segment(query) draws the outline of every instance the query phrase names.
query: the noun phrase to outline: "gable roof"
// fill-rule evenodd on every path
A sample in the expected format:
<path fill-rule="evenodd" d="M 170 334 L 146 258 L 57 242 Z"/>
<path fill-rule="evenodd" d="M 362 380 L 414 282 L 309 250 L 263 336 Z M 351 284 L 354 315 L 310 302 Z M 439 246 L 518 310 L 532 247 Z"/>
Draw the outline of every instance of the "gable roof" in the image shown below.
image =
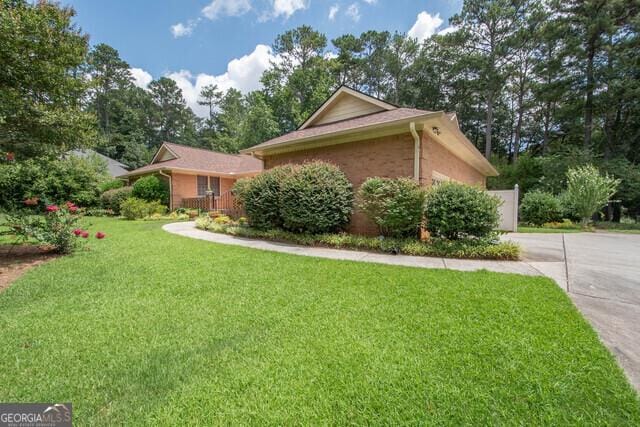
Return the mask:
<path fill-rule="evenodd" d="M 423 110 L 408 108 L 396 108 L 392 110 L 379 112 L 344 120 L 301 129 L 288 133 L 241 151 L 242 152 L 253 152 L 285 145 L 288 143 L 296 143 L 331 135 L 342 133 L 368 129 L 374 127 L 389 124 L 396 124 L 414 119 L 425 118 L 435 114 L 441 114 Z"/>
<path fill-rule="evenodd" d="M 330 123 L 373 113 L 392 110 L 398 108 L 397 106 L 381 100 L 346 86 L 342 85 L 319 107 L 309 117 L 303 124 L 298 127 L 299 131 L 315 125 Z M 326 117 L 330 114 L 336 112 L 332 117 Z"/>
<path fill-rule="evenodd" d="M 262 161 L 249 155 L 239 154 L 229 154 L 172 143 L 165 142 L 157 151 L 150 164 L 137 169 L 122 176 L 132 176 L 162 170 L 174 170 L 194 173 L 215 174 L 231 176 L 242 176 L 251 175 L 260 172 L 263 168 Z"/>
<path fill-rule="evenodd" d="M 415 128 L 425 133 L 486 176 L 496 176 L 498 172 L 460 130 L 456 112 L 446 113 L 442 111 L 430 111 L 395 106 L 347 87 L 342 86 L 296 130 L 240 151 L 260 157 L 283 152 L 303 150 L 325 145 L 338 144 L 361 140 L 371 139 L 382 136 L 410 132 L 410 123 L 414 124 Z M 345 99 L 350 99 L 351 107 L 339 108 L 339 103 Z"/>

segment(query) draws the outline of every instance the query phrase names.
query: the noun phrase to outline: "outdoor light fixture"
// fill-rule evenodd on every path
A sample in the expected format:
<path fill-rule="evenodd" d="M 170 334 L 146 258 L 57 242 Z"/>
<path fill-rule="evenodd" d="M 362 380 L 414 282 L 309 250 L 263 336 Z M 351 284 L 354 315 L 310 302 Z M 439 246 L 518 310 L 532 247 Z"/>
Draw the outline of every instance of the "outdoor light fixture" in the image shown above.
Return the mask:
<path fill-rule="evenodd" d="M 436 135 L 440 135 L 441 131 L 440 131 L 439 127 L 435 126 L 433 127 L 432 128 L 432 132 Z"/>

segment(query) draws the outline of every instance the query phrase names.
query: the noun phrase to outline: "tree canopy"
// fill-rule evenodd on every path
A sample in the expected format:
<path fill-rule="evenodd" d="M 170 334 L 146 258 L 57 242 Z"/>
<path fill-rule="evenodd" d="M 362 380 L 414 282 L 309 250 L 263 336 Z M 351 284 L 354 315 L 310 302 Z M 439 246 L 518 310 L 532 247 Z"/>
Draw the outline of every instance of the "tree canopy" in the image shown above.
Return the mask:
<path fill-rule="evenodd" d="M 459 13 L 450 18 L 451 31 L 419 41 L 402 34 L 371 30 L 358 34 L 345 34 L 328 41 L 327 36 L 307 25 L 291 29 L 277 36 L 271 49 L 276 59 L 261 77 L 261 88 L 248 93 L 206 85 L 197 102 L 206 107 L 206 117 L 197 117 L 188 106 L 178 85 L 168 77 L 157 78 L 145 88 L 135 87 L 128 64 L 113 47 L 100 43 L 89 49 L 86 36 L 70 22 L 74 11 L 45 2 L 33 4 L 18 0 L 2 0 L 0 12 L 0 56 L 4 68 L 0 74 L 0 148 L 22 158 L 77 146 L 95 145 L 97 150 L 132 167 L 144 165 L 163 140 L 233 153 L 296 128 L 342 83 L 391 103 L 436 111 L 456 111 L 463 133 L 501 170 L 501 176 L 490 181 L 490 187 L 507 187 L 519 182 L 522 188 L 557 192 L 563 185 L 568 168 L 592 163 L 622 181 L 616 194 L 634 213 L 640 213 L 640 50 L 638 0 L 465 0 Z"/>

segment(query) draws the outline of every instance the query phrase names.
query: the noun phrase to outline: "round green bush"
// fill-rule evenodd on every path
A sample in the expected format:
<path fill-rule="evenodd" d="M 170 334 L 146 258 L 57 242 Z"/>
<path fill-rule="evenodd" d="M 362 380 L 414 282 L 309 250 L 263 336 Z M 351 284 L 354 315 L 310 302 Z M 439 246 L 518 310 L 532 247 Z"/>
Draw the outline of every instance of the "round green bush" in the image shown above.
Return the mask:
<path fill-rule="evenodd" d="M 116 215 L 120 215 L 120 206 L 124 200 L 132 197 L 133 190 L 134 189 L 130 186 L 114 189 L 105 191 L 101 196 L 101 204 L 104 209 L 111 209 Z"/>
<path fill-rule="evenodd" d="M 576 207 L 572 200 L 565 191 L 561 193 L 557 196 L 560 206 L 562 219 L 567 219 L 576 222 L 580 221 L 580 216 Z"/>
<path fill-rule="evenodd" d="M 290 165 L 285 165 L 268 170 L 253 178 L 238 180 L 234 186 L 233 192 L 244 209 L 251 226 L 262 229 L 280 228 L 284 224 L 280 212 L 280 200 L 281 188 L 284 182 L 293 172 L 293 167 Z"/>
<path fill-rule="evenodd" d="M 469 237 L 486 237 L 498 226 L 499 220 L 498 208 L 501 203 L 499 199 L 491 195 L 482 189 L 463 184 L 453 183 L 443 183 L 431 189 L 427 194 L 425 206 L 426 228 L 433 236 L 454 240 Z"/>
<path fill-rule="evenodd" d="M 538 190 L 533 190 L 524 195 L 520 208 L 520 219 L 524 222 L 533 225 L 540 226 L 549 222 L 556 222 L 562 220 L 562 208 L 559 199 L 551 193 L 545 192 Z"/>
<path fill-rule="evenodd" d="M 167 205 L 169 200 L 169 191 L 167 183 L 159 178 L 155 175 L 150 175 L 137 179 L 133 185 L 133 196 L 140 199 L 148 201 L 159 201 L 163 204 Z"/>
<path fill-rule="evenodd" d="M 280 196 L 280 212 L 284 229 L 295 232 L 320 233 L 335 231 L 341 229 L 349 222 L 353 207 L 354 195 L 352 185 L 345 175 L 337 166 L 323 162 L 318 161 L 303 164 L 295 168 L 292 174 L 282 182 Z"/>
<path fill-rule="evenodd" d="M 416 181 L 408 178 L 383 178 L 376 177 L 365 180 L 358 192 L 359 206 L 378 227 L 382 235 L 397 237 L 403 237 L 416 235 L 422 221 L 426 194 Z"/>

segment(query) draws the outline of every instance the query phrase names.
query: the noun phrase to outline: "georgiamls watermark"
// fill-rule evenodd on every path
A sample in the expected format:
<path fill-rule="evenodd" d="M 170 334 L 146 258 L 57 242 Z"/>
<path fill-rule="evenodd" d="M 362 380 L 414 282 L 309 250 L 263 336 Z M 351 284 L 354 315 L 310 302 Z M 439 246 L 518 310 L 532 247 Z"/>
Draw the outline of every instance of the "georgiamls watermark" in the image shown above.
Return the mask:
<path fill-rule="evenodd" d="M 72 427 L 72 403 L 0 403 L 0 427 Z"/>

